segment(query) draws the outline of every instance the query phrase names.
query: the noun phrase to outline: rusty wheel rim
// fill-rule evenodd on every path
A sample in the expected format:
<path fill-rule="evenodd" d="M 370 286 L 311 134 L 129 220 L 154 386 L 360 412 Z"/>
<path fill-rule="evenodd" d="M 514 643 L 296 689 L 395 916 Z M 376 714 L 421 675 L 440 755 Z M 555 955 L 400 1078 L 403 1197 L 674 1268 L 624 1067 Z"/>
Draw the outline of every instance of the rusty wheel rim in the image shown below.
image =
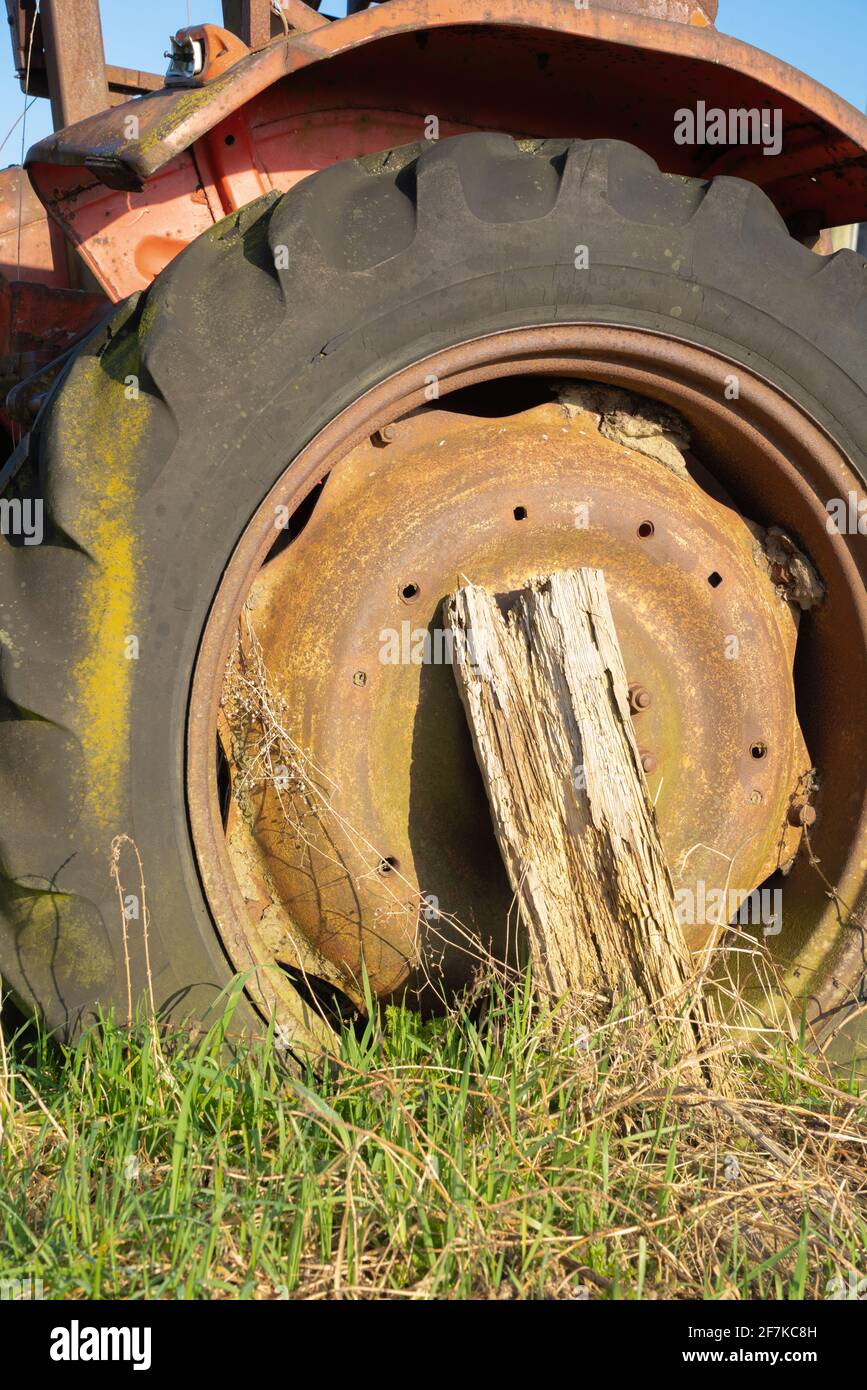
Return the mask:
<path fill-rule="evenodd" d="M 599 381 L 667 404 L 689 419 L 697 440 L 694 451 L 741 501 L 746 513 L 766 525 L 776 522 L 803 542 L 827 586 L 827 600 L 810 618 L 797 643 L 798 711 L 813 762 L 821 768 L 825 787 L 818 794 L 820 818 L 811 836 L 840 897 L 829 904 L 826 888 L 802 854 L 787 881 L 785 960 L 791 988 L 809 993 L 817 1017 L 850 1000 L 863 968 L 861 934 L 846 921 L 864 900 L 863 849 L 867 835 L 864 756 L 854 728 L 841 719 L 844 689 L 867 694 L 867 618 L 863 572 L 851 536 L 834 534 L 827 528 L 827 501 L 861 491 L 859 477 L 829 436 L 792 398 L 735 362 L 693 344 L 640 330 L 582 323 L 515 330 L 464 343 L 409 366 L 353 402 L 297 455 L 256 512 L 230 560 L 204 632 L 192 686 L 188 729 L 187 776 L 190 823 L 202 881 L 219 934 L 236 970 L 272 964 L 275 957 L 250 913 L 230 858 L 219 803 L 214 749 L 221 688 L 243 606 L 274 544 L 274 512 L 279 506 L 294 514 L 318 483 L 375 434 L 425 405 L 432 378 L 442 399 L 466 387 L 506 377 L 541 376 Z M 287 977 L 274 969 L 255 973 L 249 988 L 263 1009 L 297 1013 L 297 996 Z M 735 371 L 740 387 L 736 407 L 726 398 L 725 385 Z M 380 979 L 383 994 L 393 986 Z"/>

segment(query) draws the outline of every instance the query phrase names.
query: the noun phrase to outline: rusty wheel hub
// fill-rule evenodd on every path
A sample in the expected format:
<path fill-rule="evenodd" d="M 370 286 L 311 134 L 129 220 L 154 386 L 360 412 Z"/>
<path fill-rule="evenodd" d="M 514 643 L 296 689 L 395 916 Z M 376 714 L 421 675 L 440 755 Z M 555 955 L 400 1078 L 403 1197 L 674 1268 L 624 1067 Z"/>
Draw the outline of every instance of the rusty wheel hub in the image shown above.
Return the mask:
<path fill-rule="evenodd" d="M 566 373 L 648 390 L 639 370 L 542 351 L 516 362 L 489 351 L 487 363 L 458 358 L 450 381 L 470 394 L 425 401 L 421 363 L 402 392 L 384 388 L 311 445 L 308 469 L 296 467 L 297 491 L 277 487 L 239 548 L 205 640 L 193 705 L 190 755 L 204 754 L 217 722 L 234 789 L 226 816 L 191 807 L 205 879 L 236 966 L 269 960 L 329 981 L 357 1000 L 363 966 L 382 997 L 402 987 L 452 989 L 469 979 L 481 949 L 505 956 L 512 903 L 451 669 L 450 641 L 442 626 L 443 599 L 465 577 L 504 593 L 554 569 L 589 565 L 604 569 L 629 679 L 636 732 L 675 884 L 699 905 L 717 884 L 744 895 L 793 863 L 811 808 L 812 764 L 799 723 L 793 675 L 800 614 L 768 557 L 768 513 L 753 520 L 738 509 L 719 483 L 721 406 L 713 404 L 717 433 L 701 425 L 691 447 L 645 452 L 640 431 L 604 431 L 600 415 L 561 384 Z M 537 401 L 515 410 L 507 383 L 480 405 L 473 384 L 522 370 L 539 377 Z M 693 949 L 706 941 L 714 921 L 700 911 L 684 925 Z M 218 722 L 214 687 L 206 689 L 207 671 L 226 670 Z M 624 330 L 597 330 L 644 342 L 645 358 L 658 339 Z"/>

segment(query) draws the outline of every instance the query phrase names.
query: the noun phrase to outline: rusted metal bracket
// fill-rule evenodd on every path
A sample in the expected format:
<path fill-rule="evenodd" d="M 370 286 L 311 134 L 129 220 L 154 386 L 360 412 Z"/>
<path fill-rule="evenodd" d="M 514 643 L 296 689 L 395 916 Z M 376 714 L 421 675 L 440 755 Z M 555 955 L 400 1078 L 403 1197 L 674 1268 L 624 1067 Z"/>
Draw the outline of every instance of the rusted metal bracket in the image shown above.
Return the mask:
<path fill-rule="evenodd" d="M 274 0 L 274 9 L 279 9 L 286 21 L 288 28 L 297 32 L 309 32 L 327 23 L 326 17 L 317 13 L 317 9 L 308 4 L 306 0 Z"/>
<path fill-rule="evenodd" d="M 255 0 L 223 0 L 222 5 L 224 27 L 239 37 L 251 49 L 263 48 L 275 38 L 285 35 L 288 31 L 307 32 L 328 22 L 325 17 L 317 13 L 319 5 L 312 5 L 301 0 Z"/>
<path fill-rule="evenodd" d="M 163 75 L 139 69 L 131 69 L 107 63 L 105 70 L 109 93 L 109 99 L 112 106 L 124 103 L 133 97 L 162 89 L 164 82 Z"/>
<path fill-rule="evenodd" d="M 222 0 L 223 22 L 225 28 L 237 36 L 251 49 L 264 46 L 281 32 L 281 27 L 271 11 L 270 0 Z"/>
<path fill-rule="evenodd" d="M 41 13 L 46 67 L 53 120 L 56 129 L 73 124 L 104 109 L 109 104 L 104 48 L 98 0 L 79 0 L 75 8 L 61 0 L 42 0 Z"/>
<path fill-rule="evenodd" d="M 28 94 L 47 96 L 47 80 L 45 69 L 41 18 L 37 11 L 36 0 L 6 0 L 6 8 L 12 46 L 14 66 L 23 88 Z M 25 85 L 28 65 L 30 69 L 30 83 Z"/>
<path fill-rule="evenodd" d="M 12 45 L 14 66 L 25 95 L 51 98 L 56 128 L 140 94 L 161 89 L 164 81 L 160 74 L 105 63 L 100 29 L 97 40 L 94 24 L 94 10 L 98 24 L 98 5 L 95 0 L 72 4 L 67 0 L 44 0 L 41 11 L 36 10 L 36 0 L 5 0 Z M 73 15 L 71 48 L 67 31 L 69 13 Z M 101 59 L 105 82 L 103 87 L 98 73 Z M 55 34 L 63 38 L 64 48 L 58 49 Z M 79 114 L 66 114 L 80 108 L 82 102 L 86 108 Z M 58 79 L 61 84 L 55 95 L 53 88 Z M 49 21 L 43 24 L 43 14 Z"/>

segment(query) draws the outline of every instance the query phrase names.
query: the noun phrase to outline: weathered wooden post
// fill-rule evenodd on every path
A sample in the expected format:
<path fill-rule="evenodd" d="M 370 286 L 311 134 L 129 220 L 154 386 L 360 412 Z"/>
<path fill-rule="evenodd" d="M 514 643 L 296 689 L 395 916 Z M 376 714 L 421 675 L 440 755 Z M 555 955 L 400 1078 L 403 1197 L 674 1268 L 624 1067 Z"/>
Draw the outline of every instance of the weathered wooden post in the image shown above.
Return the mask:
<path fill-rule="evenodd" d="M 675 916 L 673 888 L 630 719 L 627 681 L 602 571 L 583 569 L 552 574 L 502 598 L 468 583 L 447 600 L 447 620 L 454 634 L 456 677 L 488 795 L 496 836 L 528 932 L 536 982 L 558 998 L 574 992 L 609 1000 L 625 991 L 647 1004 L 658 1020 L 675 1024 L 673 1033 L 685 1053 L 707 1044 L 702 1031 L 711 1011 L 706 1000 L 689 1000 L 693 964 Z"/>

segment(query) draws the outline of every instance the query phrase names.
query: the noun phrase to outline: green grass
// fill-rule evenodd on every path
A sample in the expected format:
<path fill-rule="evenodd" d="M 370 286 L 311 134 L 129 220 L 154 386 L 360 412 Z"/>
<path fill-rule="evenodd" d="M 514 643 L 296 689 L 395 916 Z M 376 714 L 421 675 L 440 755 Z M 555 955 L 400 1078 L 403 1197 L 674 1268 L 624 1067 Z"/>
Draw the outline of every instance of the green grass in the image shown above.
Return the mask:
<path fill-rule="evenodd" d="M 271 1038 L 242 1046 L 226 1044 L 222 1024 L 198 1041 L 104 1024 L 63 1049 L 28 1031 L 8 1039 L 4 1080 L 0 1073 L 0 1279 L 40 1279 L 49 1298 L 310 1298 L 386 1296 L 406 1298 L 807 1298 L 828 1296 L 829 1282 L 867 1275 L 867 1194 L 864 1176 L 865 1107 L 806 1057 L 796 1039 L 764 1057 L 731 1054 L 736 1108 L 786 1155 L 781 1161 L 694 1092 L 687 1093 L 650 1036 L 621 1015 L 595 1028 L 541 1010 L 526 982 L 509 996 L 492 981 L 446 1019 L 425 1022 L 406 1008 L 395 1008 L 340 1036 L 340 1059 L 325 1077 L 311 1069 L 293 1076 Z"/>

